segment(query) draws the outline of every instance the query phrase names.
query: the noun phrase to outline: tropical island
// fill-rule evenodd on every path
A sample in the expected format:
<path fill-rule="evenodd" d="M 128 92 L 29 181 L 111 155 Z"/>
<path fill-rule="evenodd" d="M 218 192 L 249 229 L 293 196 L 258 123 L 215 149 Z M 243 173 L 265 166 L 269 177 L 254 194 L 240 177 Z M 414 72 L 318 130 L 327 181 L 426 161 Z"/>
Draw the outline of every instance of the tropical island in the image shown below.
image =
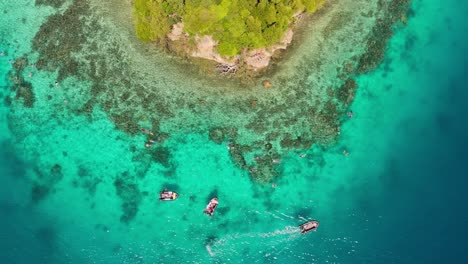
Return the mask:
<path fill-rule="evenodd" d="M 15 145 L 41 166 L 32 167 L 30 192 L 32 203 L 39 203 L 66 185 L 85 190 L 89 198 L 103 190 L 108 194 L 111 187 L 121 201 L 120 222 L 130 224 L 138 215 L 140 206 L 155 189 L 149 182 L 176 184 L 184 174 L 193 178 L 191 168 L 200 167 L 199 176 L 222 178 L 217 172 L 205 173 L 205 169 L 223 160 L 223 155 L 206 155 L 210 150 L 227 151 L 232 164 L 224 160 L 223 170 L 232 171 L 231 164 L 239 169 L 238 178 L 246 176 L 254 182 L 267 187 L 295 180 L 298 171 L 285 171 L 283 163 L 299 163 L 320 173 L 327 162 L 322 154 L 325 149 L 337 150 L 337 155 L 355 155 L 351 146 L 339 142 L 340 136 L 353 130 L 340 130 L 352 115 L 352 105 L 358 86 L 363 85 L 363 96 L 375 97 L 372 82 L 356 82 L 355 77 L 379 67 L 384 58 L 386 43 L 395 28 L 403 27 L 411 13 L 410 0 L 348 0 L 332 1 L 316 15 L 301 30 L 301 44 L 289 51 L 275 71 L 265 75 L 274 84 L 274 89 L 261 89 L 257 86 L 244 88 L 235 82 L 221 82 L 200 74 L 190 65 L 182 65 L 159 49 L 151 49 L 136 38 L 133 21 L 127 17 L 143 3 L 154 8 L 148 10 L 144 19 L 150 19 L 150 12 L 176 13 L 155 8 L 169 2 L 151 1 L 74 0 L 38 0 L 35 5 L 44 6 L 43 18 L 34 19 L 35 23 L 43 20 L 31 42 L 31 51 L 10 61 L 8 77 L 12 88 L 2 91 L 5 104 L 13 110 L 8 113 L 8 127 L 16 138 Z M 185 23 L 179 35 L 187 40 L 186 45 L 196 47 L 196 36 L 224 36 L 214 25 L 198 35 L 187 32 L 187 22 L 206 24 L 195 19 L 183 19 L 188 13 L 186 6 L 180 5 L 180 15 L 154 17 L 163 20 L 146 20 L 147 41 L 167 45 L 178 42 L 169 39 L 177 24 Z M 212 49 L 225 58 L 240 56 L 244 50 L 256 50 L 256 45 L 235 48 L 238 55 L 226 55 L 220 47 L 221 40 Z M 103 139 L 127 140 L 119 152 L 108 151 L 111 144 Z M 17 26 L 30 33 L 28 19 L 19 16 Z M 83 153 L 96 153 L 99 161 L 82 162 Z M 268 195 L 261 194 L 270 211 L 275 205 Z M 292 13 L 291 19 L 283 34 L 293 27 L 298 18 Z M 142 127 L 157 136 L 142 138 Z M 24 42 L 12 37 L 10 48 Z M 385 64 L 382 79 L 393 69 Z M 231 34 L 229 43 L 239 44 L 232 39 L 242 39 L 242 34 L 236 37 Z M 90 121 L 91 129 L 80 126 L 84 120 Z M 198 166 L 185 166 L 179 162 L 192 161 Z M 308 192 L 313 186 L 298 181 Z M 192 159 L 200 153 L 211 159 Z M 266 31 L 260 30 L 262 40 L 266 43 Z M 282 2 L 276 1 L 273 7 L 280 9 Z M 69 133 L 62 133 L 62 126 L 68 126 Z M 150 28 L 166 31 L 158 35 Z M 206 144 L 206 139 L 218 145 L 214 147 Z M 176 145 L 193 145 L 188 150 Z M 412 38 L 407 38 L 405 45 L 411 46 Z M 266 19 L 262 14 L 250 19 Z M 228 25 L 232 19 L 219 19 Z M 191 143 L 194 133 L 199 141 Z M 100 168 L 100 172 L 92 173 L 92 168 Z M 76 165 L 68 166 L 71 160 L 76 160 Z M 264 44 L 266 49 L 276 44 Z M 246 186 L 256 186 L 243 180 Z M 199 59 L 216 64 L 214 60 Z M 45 146 L 53 146 L 53 152 Z M 225 17 L 232 11 L 230 6 Z M 87 145 L 80 143 L 87 139 Z M 95 196 L 98 202 L 102 196 Z"/>
<path fill-rule="evenodd" d="M 137 37 L 146 42 L 153 42 L 179 55 L 213 61 L 216 68 L 221 73 L 231 75 L 236 73 L 239 68 L 256 71 L 266 68 L 275 52 L 286 49 L 293 39 L 293 25 L 305 14 L 313 13 L 324 4 L 327 0 L 156 0 L 135 0 L 133 17 Z"/>
<path fill-rule="evenodd" d="M 153 47 L 155 42 L 169 48 L 174 43 L 196 47 L 196 35 L 187 33 L 187 8 L 179 0 L 181 16 L 159 16 L 165 23 L 147 19 L 146 31 L 157 25 L 168 33 L 157 35 L 151 30 L 146 45 L 136 38 L 134 21 L 127 17 L 144 3 L 153 7 L 152 12 L 176 13 L 155 8 L 169 2 L 147 1 L 76 0 L 66 1 L 40 26 L 32 41 L 32 53 L 12 61 L 12 69 L 8 76 L 13 83 L 12 90 L 17 93 L 5 99 L 5 104 L 20 104 L 32 111 L 44 107 L 40 102 L 53 102 L 93 121 L 101 108 L 118 129 L 131 136 L 139 136 L 141 128 L 149 129 L 156 135 L 158 144 L 151 148 L 134 144 L 129 148 L 135 160 L 141 160 L 140 167 L 122 175 L 115 183 L 116 189 L 132 191 L 131 203 L 125 202 L 123 206 L 127 221 L 133 218 L 142 196 L 135 184 L 139 175 L 145 175 L 153 162 L 158 164 L 160 175 L 176 175 L 177 163 L 173 162 L 178 152 L 169 141 L 183 134 L 199 133 L 217 144 L 226 144 L 233 164 L 247 173 L 256 182 L 275 183 L 282 172 L 281 158 L 295 152 L 299 153 L 312 147 L 323 148 L 337 144 L 344 123 L 358 87 L 355 76 L 374 70 L 383 61 L 387 40 L 392 36 L 394 28 L 404 26 L 409 10 L 410 0 L 375 0 L 371 6 L 368 0 L 327 1 L 326 7 L 308 17 L 306 8 L 303 14 L 311 20 L 292 16 L 285 33 L 291 28 L 295 30 L 295 40 L 300 40 L 300 45 L 289 46 L 287 56 L 282 56 L 278 67 L 270 67 L 277 61 L 274 56 L 267 72 L 251 70 L 252 74 L 260 74 L 273 84 L 273 89 L 260 89 L 258 78 L 248 80 L 240 67 L 234 76 L 242 82 L 247 81 L 245 86 L 236 81 L 219 81 L 200 73 L 199 67 L 193 67 L 192 61 L 205 61 L 211 67 L 224 64 L 191 56 L 187 63 L 177 62 L 172 54 Z M 43 93 L 34 88 L 34 78 L 27 76 L 32 72 L 30 64 L 34 64 L 34 70 L 51 73 L 60 85 L 60 89 L 52 82 L 50 87 L 58 94 Z M 41 187 L 52 185 L 61 177 L 59 173 L 50 173 L 52 167 L 43 173 L 54 176 L 46 181 L 41 175 L 34 190 L 39 198 L 52 191 Z M 186 44 L 168 39 L 176 24 L 184 22 L 181 38 L 187 38 Z M 243 50 L 255 50 L 253 43 L 250 48 L 237 48 L 238 55 L 221 55 L 219 45 L 212 48 L 224 58 L 241 57 Z M 93 186 L 102 180 L 98 176 L 91 181 L 82 182 L 83 186 Z M 223 31 L 217 33 L 215 25 L 204 35 L 222 35 Z M 59 1 L 36 1 L 36 4 L 51 6 Z M 12 129 L 22 130 L 27 125 L 10 123 Z M 116 191 L 128 202 L 127 191 Z M 323 164 L 321 157 L 314 157 L 314 164 Z M 86 85 L 72 85 L 77 81 L 85 81 Z M 29 122 L 39 122 L 32 114 Z M 23 111 L 16 111 L 20 118 L 24 118 Z M 277 1 L 273 6 L 279 8 L 282 1 Z M 226 15 L 233 11 L 232 7 L 231 3 Z M 260 30 L 261 36 L 265 39 L 265 31 Z M 229 24 L 231 19 L 220 19 Z M 342 150 L 348 150 L 348 146 L 341 146 Z M 266 17 L 258 15 L 260 21 Z M 65 95 L 68 103 L 63 102 Z"/>

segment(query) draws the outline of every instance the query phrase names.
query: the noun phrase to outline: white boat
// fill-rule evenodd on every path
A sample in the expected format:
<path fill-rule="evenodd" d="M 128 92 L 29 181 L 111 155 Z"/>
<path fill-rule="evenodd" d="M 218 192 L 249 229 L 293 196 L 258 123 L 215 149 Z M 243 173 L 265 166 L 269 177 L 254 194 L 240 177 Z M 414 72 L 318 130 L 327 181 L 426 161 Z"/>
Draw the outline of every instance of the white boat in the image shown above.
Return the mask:
<path fill-rule="evenodd" d="M 176 192 L 168 191 L 162 191 L 161 193 L 160 191 L 160 196 L 159 200 L 164 201 L 172 201 L 178 198 L 178 194 Z"/>
<path fill-rule="evenodd" d="M 312 220 L 300 225 L 299 227 L 301 228 L 301 233 L 304 234 L 314 230 L 318 228 L 319 224 L 319 222 L 315 220 Z"/>
<path fill-rule="evenodd" d="M 204 211 L 204 213 L 210 215 L 208 216 L 212 216 L 218 204 L 218 200 L 215 196 L 215 198 L 212 198 L 209 203 L 206 207 Z"/>

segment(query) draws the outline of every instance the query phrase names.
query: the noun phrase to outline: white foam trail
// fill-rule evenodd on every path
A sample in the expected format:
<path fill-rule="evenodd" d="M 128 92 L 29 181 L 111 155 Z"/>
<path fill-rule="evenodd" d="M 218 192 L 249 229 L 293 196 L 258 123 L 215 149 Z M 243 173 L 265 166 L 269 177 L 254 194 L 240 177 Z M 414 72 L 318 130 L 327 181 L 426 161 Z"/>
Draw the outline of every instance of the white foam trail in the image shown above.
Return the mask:
<path fill-rule="evenodd" d="M 270 237 L 280 235 L 284 235 L 297 233 L 299 232 L 299 228 L 294 226 L 288 226 L 284 229 L 282 230 L 275 230 L 274 232 L 262 233 L 259 234 L 260 237 Z"/>
<path fill-rule="evenodd" d="M 256 240 L 260 243 L 268 243 L 268 245 L 274 244 L 275 245 L 281 245 L 290 241 L 296 239 L 300 236 L 300 229 L 296 226 L 286 226 L 285 228 L 280 230 L 276 230 L 272 232 L 261 233 L 257 232 L 236 234 L 228 235 L 221 239 L 214 241 L 208 245 L 204 245 L 207 251 L 211 257 L 217 256 L 221 256 L 227 253 L 231 254 L 239 254 L 236 250 L 234 246 L 236 244 L 249 244 L 248 238 L 256 238 L 262 240 Z M 289 249 L 286 244 L 286 248 L 283 248 L 279 251 L 281 252 L 286 249 Z"/>
<path fill-rule="evenodd" d="M 295 219 L 295 217 L 287 215 L 281 212 L 277 211 L 275 211 L 286 217 L 291 219 Z"/>
<path fill-rule="evenodd" d="M 214 257 L 215 255 L 212 251 L 211 247 L 208 245 L 206 245 L 206 248 L 211 257 Z"/>

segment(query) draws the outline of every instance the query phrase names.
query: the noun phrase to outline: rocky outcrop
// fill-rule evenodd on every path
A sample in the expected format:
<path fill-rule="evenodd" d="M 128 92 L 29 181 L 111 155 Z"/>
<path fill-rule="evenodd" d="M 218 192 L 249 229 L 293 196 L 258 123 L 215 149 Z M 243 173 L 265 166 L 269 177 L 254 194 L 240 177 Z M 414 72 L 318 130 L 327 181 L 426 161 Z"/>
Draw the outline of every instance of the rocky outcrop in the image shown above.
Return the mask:
<path fill-rule="evenodd" d="M 181 22 L 174 24 L 172 28 L 171 32 L 168 33 L 167 36 L 171 41 L 176 41 L 180 39 L 183 35 L 186 35 L 186 33 L 184 33 L 183 28 L 184 26 L 182 22 Z"/>
<path fill-rule="evenodd" d="M 267 89 L 272 87 L 272 83 L 270 81 L 266 80 L 262 81 L 262 85 L 264 88 L 268 88 Z"/>
<path fill-rule="evenodd" d="M 264 48 L 253 50 L 252 50 L 247 53 L 245 58 L 244 61 L 246 64 L 252 68 L 257 69 L 261 69 L 266 67 L 269 65 L 272 54 L 271 52 Z"/>
<path fill-rule="evenodd" d="M 191 56 L 215 61 L 219 63 L 226 64 L 231 64 L 229 65 L 235 64 L 239 62 L 239 56 L 235 56 L 234 58 L 227 58 L 223 57 L 218 53 L 216 52 L 215 48 L 219 43 L 210 35 L 206 35 L 202 37 L 195 36 L 196 49 L 191 54 Z"/>
<path fill-rule="evenodd" d="M 195 45 L 194 49 L 188 49 L 184 50 L 185 53 L 192 57 L 205 59 L 214 61 L 226 67 L 235 68 L 240 64 L 244 64 L 249 68 L 255 71 L 268 67 L 271 59 L 275 52 L 279 50 L 285 50 L 291 42 L 294 34 L 292 29 L 290 29 L 285 32 L 283 39 L 278 43 L 268 48 L 262 48 L 250 50 L 246 49 L 239 55 L 230 58 L 221 56 L 216 50 L 218 43 L 211 35 L 197 36 L 194 37 Z M 181 21 L 173 26 L 171 31 L 167 35 L 168 40 L 173 43 L 178 42 L 188 42 L 188 34 L 183 31 L 184 24 Z M 188 47 L 190 45 L 184 45 Z"/>

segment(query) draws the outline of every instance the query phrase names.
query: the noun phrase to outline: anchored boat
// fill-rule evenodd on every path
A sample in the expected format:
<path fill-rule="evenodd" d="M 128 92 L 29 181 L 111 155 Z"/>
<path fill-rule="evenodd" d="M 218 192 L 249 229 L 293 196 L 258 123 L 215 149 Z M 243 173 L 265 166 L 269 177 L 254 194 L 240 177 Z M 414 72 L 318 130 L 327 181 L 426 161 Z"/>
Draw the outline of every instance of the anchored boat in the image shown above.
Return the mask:
<path fill-rule="evenodd" d="M 215 197 L 216 198 L 212 198 L 209 203 L 206 207 L 204 211 L 204 213 L 209 215 L 211 217 L 213 214 L 218 204 L 218 199 Z"/>
<path fill-rule="evenodd" d="M 304 234 L 314 230 L 318 228 L 319 224 L 319 222 L 315 220 L 312 220 L 300 225 L 301 233 Z"/>
<path fill-rule="evenodd" d="M 172 201 L 178 198 L 178 194 L 176 192 L 168 191 L 162 191 L 161 193 L 160 191 L 160 196 L 159 200 L 164 201 Z"/>

